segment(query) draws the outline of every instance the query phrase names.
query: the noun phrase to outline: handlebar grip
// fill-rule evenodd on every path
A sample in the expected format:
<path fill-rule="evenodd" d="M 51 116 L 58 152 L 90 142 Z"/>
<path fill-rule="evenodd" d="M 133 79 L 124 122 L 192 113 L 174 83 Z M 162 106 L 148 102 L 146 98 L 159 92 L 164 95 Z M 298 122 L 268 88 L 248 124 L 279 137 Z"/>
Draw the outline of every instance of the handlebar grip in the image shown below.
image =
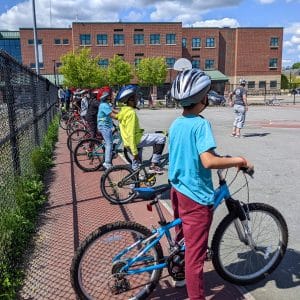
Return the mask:
<path fill-rule="evenodd" d="M 245 167 L 241 167 L 240 170 L 247 174 L 251 177 L 253 177 L 254 171 L 254 169 Z"/>

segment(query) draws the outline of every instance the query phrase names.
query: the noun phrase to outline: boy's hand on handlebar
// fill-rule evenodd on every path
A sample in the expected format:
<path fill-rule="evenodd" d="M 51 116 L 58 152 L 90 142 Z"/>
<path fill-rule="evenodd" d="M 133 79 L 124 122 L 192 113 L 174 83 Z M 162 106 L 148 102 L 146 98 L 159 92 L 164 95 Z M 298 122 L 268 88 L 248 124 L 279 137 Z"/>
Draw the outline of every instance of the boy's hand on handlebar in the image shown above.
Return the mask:
<path fill-rule="evenodd" d="M 239 157 L 240 159 L 240 161 L 238 165 L 237 166 L 239 169 L 248 174 L 251 176 L 254 174 L 254 166 L 251 162 L 247 160 L 243 157 Z"/>

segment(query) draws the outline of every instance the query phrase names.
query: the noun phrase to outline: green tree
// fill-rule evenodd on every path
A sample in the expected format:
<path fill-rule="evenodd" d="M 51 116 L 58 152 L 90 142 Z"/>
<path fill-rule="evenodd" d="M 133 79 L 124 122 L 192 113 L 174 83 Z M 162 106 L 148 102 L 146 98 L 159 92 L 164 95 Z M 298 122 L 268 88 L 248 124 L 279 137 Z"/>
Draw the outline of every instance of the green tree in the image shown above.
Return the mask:
<path fill-rule="evenodd" d="M 91 56 L 91 50 L 88 48 L 78 49 L 75 53 L 70 52 L 62 56 L 61 59 L 62 65 L 59 69 L 60 73 L 64 75 L 64 85 L 76 87 L 81 88 L 93 88 L 102 86 L 107 84 L 107 79 L 106 70 L 99 67 L 98 62 L 100 60 L 100 56 L 94 57 Z"/>
<path fill-rule="evenodd" d="M 300 67 L 300 62 L 296 62 L 298 63 L 295 63 L 292 65 L 292 69 L 299 69 Z"/>
<path fill-rule="evenodd" d="M 289 85 L 290 85 L 289 81 L 286 75 L 282 74 L 281 75 L 281 89 L 289 89 Z"/>
<path fill-rule="evenodd" d="M 138 80 L 139 84 L 142 86 L 159 86 L 163 84 L 165 82 L 168 70 L 167 71 L 167 66 L 164 58 L 162 57 L 152 57 L 150 58 L 145 58 L 141 60 L 137 68 L 136 69 L 136 73 Z"/>
<path fill-rule="evenodd" d="M 126 62 L 118 55 L 114 55 L 114 57 L 109 61 L 109 65 L 107 71 L 107 76 L 108 82 L 110 86 L 119 86 L 117 87 L 124 85 L 129 84 L 131 80 L 133 77 L 133 69 L 131 65 L 127 62 Z"/>

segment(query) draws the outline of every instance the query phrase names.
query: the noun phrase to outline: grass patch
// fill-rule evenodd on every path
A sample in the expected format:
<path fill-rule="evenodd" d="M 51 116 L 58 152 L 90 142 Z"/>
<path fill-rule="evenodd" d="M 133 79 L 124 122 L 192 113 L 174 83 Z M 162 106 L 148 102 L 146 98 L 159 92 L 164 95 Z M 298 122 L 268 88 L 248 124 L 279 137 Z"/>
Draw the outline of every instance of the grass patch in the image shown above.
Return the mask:
<path fill-rule="evenodd" d="M 15 206 L 0 210 L 0 299 L 16 299 L 18 289 L 21 287 L 24 276 L 22 268 L 23 256 L 26 251 L 28 244 L 31 239 L 36 227 L 36 222 L 41 208 L 46 201 L 46 197 L 44 193 L 44 188 L 43 177 L 48 169 L 53 165 L 52 158 L 54 147 L 58 137 L 58 118 L 56 118 L 49 127 L 41 146 L 33 150 L 31 154 L 31 163 L 34 170 L 32 174 L 22 176 L 10 183 L 13 188 L 14 200 Z"/>

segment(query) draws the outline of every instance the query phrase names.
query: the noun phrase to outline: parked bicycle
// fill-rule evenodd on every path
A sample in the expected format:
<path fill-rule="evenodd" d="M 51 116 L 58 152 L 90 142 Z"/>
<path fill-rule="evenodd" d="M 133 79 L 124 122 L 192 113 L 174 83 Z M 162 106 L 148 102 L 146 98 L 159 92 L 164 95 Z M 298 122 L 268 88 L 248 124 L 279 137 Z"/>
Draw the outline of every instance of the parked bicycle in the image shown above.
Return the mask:
<path fill-rule="evenodd" d="M 181 220 L 177 219 L 167 222 L 160 206 L 159 201 L 160 195 L 170 189 L 170 185 L 165 184 L 157 187 L 133 188 L 138 197 L 150 201 L 147 208 L 155 207 L 159 217 L 159 227 L 150 230 L 142 225 L 132 221 L 120 221 L 102 226 L 90 234 L 83 242 L 77 250 L 73 259 L 70 272 L 72 285 L 79 299 L 146 299 L 152 292 L 158 283 L 164 268 L 167 268 L 169 275 L 176 280 L 181 280 L 185 278 L 184 267 L 184 238 L 177 242 L 170 230 L 181 224 Z M 262 203 L 249 203 L 249 196 L 247 203 L 233 199 L 222 171 L 218 170 L 220 185 L 215 191 L 214 210 L 224 201 L 228 209 L 228 213 L 219 224 L 212 238 L 211 248 L 212 262 L 217 273 L 227 281 L 240 285 L 246 285 L 258 282 L 275 270 L 285 254 L 288 242 L 288 228 L 282 215 L 272 206 Z M 160 241 L 165 235 L 169 252 L 167 256 L 164 256 Z M 245 174 L 252 175 L 251 170 L 242 169 L 248 191 L 248 182 Z"/>
<path fill-rule="evenodd" d="M 74 150 L 74 160 L 77 166 L 83 171 L 90 172 L 99 170 L 102 166 L 104 161 L 105 149 L 105 144 L 103 139 L 91 138 L 85 138 L 78 143 Z M 113 133 L 113 158 L 116 158 L 118 154 L 123 152 L 124 156 L 127 161 L 131 163 L 131 160 L 127 150 L 123 148 L 122 139 L 120 133 L 119 128 L 115 126 L 115 129 Z"/>
<path fill-rule="evenodd" d="M 117 165 L 105 171 L 101 178 L 100 183 L 100 188 L 102 193 L 104 197 L 112 203 L 117 204 L 122 204 L 126 203 L 130 201 L 136 197 L 136 193 L 134 192 L 134 188 L 144 186 L 154 186 L 156 182 L 156 178 L 157 174 L 149 172 L 149 168 L 151 164 L 151 158 L 142 163 L 137 170 L 133 170 L 130 165 Z M 169 162 L 169 155 L 170 154 L 166 153 L 161 156 L 159 167 L 164 168 Z"/>

